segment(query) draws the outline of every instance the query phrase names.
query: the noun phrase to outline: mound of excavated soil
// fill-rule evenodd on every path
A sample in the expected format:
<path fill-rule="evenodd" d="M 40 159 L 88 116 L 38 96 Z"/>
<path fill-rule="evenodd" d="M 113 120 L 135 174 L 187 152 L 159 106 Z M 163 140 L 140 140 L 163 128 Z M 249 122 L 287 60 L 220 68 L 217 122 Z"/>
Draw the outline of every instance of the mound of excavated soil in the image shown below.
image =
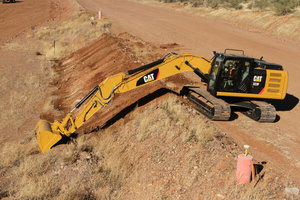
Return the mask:
<path fill-rule="evenodd" d="M 56 77 L 53 81 L 53 87 L 58 88 L 52 95 L 58 97 L 52 103 L 56 109 L 64 112 L 68 112 L 86 95 L 97 85 L 110 76 L 133 69 L 145 63 L 154 61 L 162 56 L 166 49 L 174 49 L 175 45 L 163 45 L 163 47 L 155 47 L 123 32 L 119 37 L 115 37 L 105 34 L 96 41 L 63 59 L 54 65 L 54 70 L 56 73 Z M 144 104 L 140 101 L 147 101 L 140 99 L 156 91 L 153 95 L 153 99 L 157 96 L 163 95 L 167 91 L 157 90 L 166 86 L 161 82 L 157 82 L 142 88 L 139 88 L 124 94 L 119 94 L 115 96 L 113 106 L 108 109 L 102 109 L 83 127 L 84 132 L 88 132 L 99 126 L 104 126 L 106 122 L 111 123 L 113 119 L 117 114 L 122 115 L 120 111 L 127 112 L 125 111 L 131 104 L 131 108 L 134 108 L 133 104 L 138 102 Z M 46 112 L 40 116 L 51 121 L 64 117 L 52 111 Z M 176 78 L 176 85 L 183 83 L 191 83 L 182 76 L 178 75 Z M 173 80 L 175 83 L 175 77 L 168 79 L 168 86 Z"/>

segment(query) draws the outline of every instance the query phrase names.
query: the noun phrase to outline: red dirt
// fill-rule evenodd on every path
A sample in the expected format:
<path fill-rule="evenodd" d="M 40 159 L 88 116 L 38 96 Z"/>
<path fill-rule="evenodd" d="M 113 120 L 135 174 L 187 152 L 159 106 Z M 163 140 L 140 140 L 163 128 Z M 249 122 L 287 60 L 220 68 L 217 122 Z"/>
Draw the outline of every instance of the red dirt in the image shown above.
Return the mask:
<path fill-rule="evenodd" d="M 166 48 L 174 46 L 173 44 L 166 44 L 161 47 L 154 47 L 128 34 L 124 33 L 116 37 L 105 34 L 96 41 L 68 56 L 57 63 L 53 68 L 59 76 L 53 82 L 53 86 L 58 88 L 52 95 L 62 97 L 53 101 L 54 107 L 65 112 L 69 112 L 83 97 L 97 85 L 108 77 L 137 67 L 144 63 L 159 59 L 163 52 Z M 152 83 L 151 87 L 144 87 L 136 89 L 125 94 L 119 94 L 115 96 L 112 108 L 106 109 L 102 109 L 98 112 L 82 128 L 82 130 L 77 133 L 88 132 L 98 127 L 106 126 L 119 117 L 123 118 L 127 112 L 145 101 L 140 99 L 152 93 L 159 95 L 165 91 L 158 89 L 165 87 L 161 82 Z M 50 121 L 64 116 L 59 116 L 52 113 L 47 112 L 41 115 Z M 181 80 L 180 82 L 186 83 L 184 76 L 176 76 L 176 81 Z M 137 57 L 137 53 L 143 53 L 143 56 Z M 175 82 L 174 78 L 167 79 L 171 82 Z M 149 46 L 152 50 L 146 50 Z M 141 52 L 134 52 L 135 49 Z"/>
<path fill-rule="evenodd" d="M 44 1 L 36 0 L 28 0 L 24 1 L 18 1 L 13 4 L 0 4 L 0 45 L 6 41 L 14 38 L 24 32 L 29 30 L 33 27 L 40 25 L 45 22 L 49 22 L 49 25 L 55 25 L 56 22 L 63 19 L 66 14 L 70 12 L 70 5 L 68 1 L 63 2 L 63 5 L 60 0 L 42 0 Z"/>
<path fill-rule="evenodd" d="M 44 99 L 48 90 L 49 78 L 49 70 L 50 64 L 37 56 L 36 52 L 32 52 L 25 47 L 32 44 L 26 39 L 26 33 L 32 31 L 32 27 L 36 28 L 41 25 L 52 26 L 56 26 L 60 21 L 65 19 L 73 8 L 70 1 L 50 0 L 41 1 L 37 0 L 28 0 L 24 1 L 18 1 L 12 4 L 0 4 L 0 68 L 0 84 L 1 88 L 0 93 L 1 111 L 0 118 L 2 122 L 0 125 L 0 133 L 1 135 L 0 142 L 7 140 L 12 140 L 17 138 L 21 138 L 20 135 L 27 131 L 31 131 L 37 122 Z M 5 44 L 10 41 L 16 42 L 22 45 L 18 50 L 10 50 Z"/>
<path fill-rule="evenodd" d="M 272 163 L 274 167 L 289 172 L 287 176 L 297 181 L 300 181 L 300 152 L 298 135 L 300 129 L 298 125 L 300 107 L 298 103 L 300 94 L 300 86 L 297 81 L 300 77 L 298 70 L 298 60 L 300 53 L 300 46 L 292 42 L 278 40 L 262 33 L 253 33 L 223 22 L 195 16 L 188 13 L 178 12 L 171 9 L 160 7 L 150 4 L 141 4 L 137 2 L 126 0 L 118 0 L 114 1 L 104 0 L 78 0 L 79 3 L 88 9 L 95 11 L 100 10 L 113 21 L 113 30 L 115 33 L 126 31 L 141 38 L 146 41 L 153 42 L 160 44 L 171 43 L 176 43 L 183 46 L 182 51 L 190 51 L 201 54 L 207 57 L 212 57 L 211 51 L 215 50 L 222 51 L 226 48 L 231 48 L 244 49 L 249 56 L 258 57 L 263 56 L 268 61 L 282 64 L 289 73 L 290 77 L 287 98 L 281 102 L 273 102 L 277 108 L 280 120 L 273 124 L 260 124 L 252 121 L 243 116 L 239 115 L 237 119 L 232 122 L 215 122 L 215 124 L 223 129 L 241 145 L 246 143 L 252 146 L 251 153 L 260 159 L 264 159 Z"/>

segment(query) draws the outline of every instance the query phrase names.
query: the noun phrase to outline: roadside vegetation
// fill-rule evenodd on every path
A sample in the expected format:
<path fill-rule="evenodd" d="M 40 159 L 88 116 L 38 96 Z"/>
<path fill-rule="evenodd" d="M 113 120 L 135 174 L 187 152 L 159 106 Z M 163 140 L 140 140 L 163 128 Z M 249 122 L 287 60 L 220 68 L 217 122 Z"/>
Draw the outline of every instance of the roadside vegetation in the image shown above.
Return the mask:
<path fill-rule="evenodd" d="M 298 0 L 159 0 L 157 1 L 168 3 L 178 2 L 182 3 L 186 5 L 190 5 L 194 7 L 209 7 L 214 9 L 223 8 L 244 9 L 249 9 L 255 11 L 264 11 L 271 10 L 277 15 L 285 15 L 294 12 L 299 5 L 300 7 L 300 1 Z"/>
<path fill-rule="evenodd" d="M 156 0 L 164 3 L 174 3 L 174 6 L 170 4 L 171 7 L 176 9 L 177 11 L 193 13 L 194 15 L 225 21 L 229 23 L 252 32 L 263 32 L 269 35 L 271 35 L 283 41 L 288 40 L 300 42 L 300 33 L 299 29 L 300 25 L 300 0 Z"/>
<path fill-rule="evenodd" d="M 200 199 L 279 199 L 285 196 L 283 192 L 285 183 L 282 178 L 271 169 L 265 166 L 263 178 L 257 177 L 250 185 L 237 187 L 235 183 L 235 158 L 242 150 L 229 138 L 223 132 L 213 127 L 210 121 L 198 114 L 192 109 L 186 106 L 176 96 L 169 96 L 168 98 L 157 103 L 153 103 L 145 108 L 139 107 L 130 115 L 127 123 L 121 120 L 110 127 L 99 132 L 80 136 L 66 144 L 60 145 L 45 154 L 40 154 L 35 137 L 31 132 L 24 133 L 24 139 L 20 142 L 12 142 L 0 147 L 0 172 L 1 176 L 0 187 L 0 198 L 22 199 Z"/>
<path fill-rule="evenodd" d="M 47 26 L 38 28 L 34 30 L 27 35 L 27 39 L 31 42 L 27 45 L 27 49 L 34 51 L 36 55 L 44 57 L 48 60 L 57 60 L 69 55 L 79 49 L 90 43 L 95 40 L 103 34 L 110 32 L 111 23 L 106 19 L 98 20 L 98 16 L 94 13 L 90 13 L 82 10 L 78 10 L 72 14 L 69 18 L 62 22 L 59 26 L 55 27 Z M 7 48 L 13 50 L 23 49 L 23 43 L 17 42 L 6 43 L 5 46 Z"/>

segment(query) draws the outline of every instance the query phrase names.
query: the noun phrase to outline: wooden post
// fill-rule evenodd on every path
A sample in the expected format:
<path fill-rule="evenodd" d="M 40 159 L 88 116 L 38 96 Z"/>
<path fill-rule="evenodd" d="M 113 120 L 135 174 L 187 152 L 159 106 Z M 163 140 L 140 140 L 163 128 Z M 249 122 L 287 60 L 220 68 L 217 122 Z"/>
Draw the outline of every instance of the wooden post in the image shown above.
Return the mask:
<path fill-rule="evenodd" d="M 102 13 L 99 9 L 98 14 L 98 19 L 101 20 L 102 18 Z"/>

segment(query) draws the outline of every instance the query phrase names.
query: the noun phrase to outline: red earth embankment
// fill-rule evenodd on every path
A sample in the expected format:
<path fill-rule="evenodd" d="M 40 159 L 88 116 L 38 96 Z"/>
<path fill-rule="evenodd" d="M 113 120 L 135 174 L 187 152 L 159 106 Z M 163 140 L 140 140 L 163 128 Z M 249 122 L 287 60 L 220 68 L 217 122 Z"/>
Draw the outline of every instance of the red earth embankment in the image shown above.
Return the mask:
<path fill-rule="evenodd" d="M 59 97 L 52 101 L 54 107 L 61 111 L 68 112 L 86 95 L 97 85 L 110 76 L 133 69 L 147 62 L 151 62 L 161 57 L 168 47 L 173 47 L 173 44 L 167 44 L 156 47 L 123 32 L 119 37 L 114 37 L 110 35 L 104 35 L 96 41 L 61 60 L 54 66 L 54 70 L 57 74 L 52 85 L 57 89 L 53 95 Z M 108 120 L 113 120 L 121 111 L 126 112 L 130 105 L 132 110 L 135 104 L 142 98 L 166 86 L 162 82 L 158 82 L 145 87 L 140 88 L 130 91 L 125 94 L 116 94 L 112 107 L 108 109 L 102 109 L 91 118 L 84 126 L 85 132 L 93 130 L 89 125 L 95 128 L 98 126 L 103 127 Z M 47 113 L 41 115 L 51 121 L 64 116 L 51 114 Z M 177 84 L 184 82 L 185 79 L 182 75 L 176 76 Z M 175 81 L 174 77 L 167 80 L 171 81 Z M 152 96 L 159 95 L 158 91 Z"/>

